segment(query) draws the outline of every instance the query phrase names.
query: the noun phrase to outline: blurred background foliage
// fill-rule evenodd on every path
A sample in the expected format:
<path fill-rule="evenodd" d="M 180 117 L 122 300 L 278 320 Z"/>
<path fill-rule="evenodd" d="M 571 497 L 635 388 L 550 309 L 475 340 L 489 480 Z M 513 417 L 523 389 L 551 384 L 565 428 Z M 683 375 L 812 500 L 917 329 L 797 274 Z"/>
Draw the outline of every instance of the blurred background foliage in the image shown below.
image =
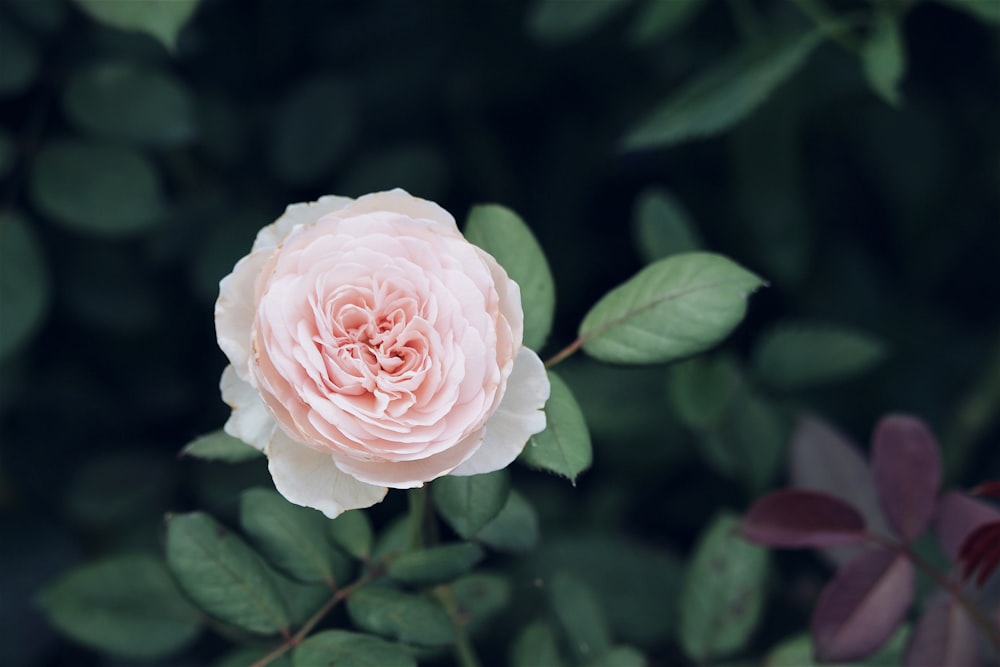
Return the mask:
<path fill-rule="evenodd" d="M 162 551 L 164 513 L 204 507 L 226 521 L 236 518 L 240 490 L 270 483 L 259 460 L 231 466 L 177 458 L 182 446 L 227 418 L 216 387 L 225 360 L 215 343 L 211 310 L 219 280 L 287 203 L 396 187 L 440 202 L 461 221 L 474 203 L 499 202 L 521 214 L 545 248 L 557 286 L 555 329 L 543 351 L 552 354 L 574 339 L 579 320 L 600 296 L 654 258 L 698 248 L 724 253 L 767 279 L 739 332 L 715 353 L 669 367 L 617 368 L 574 357 L 559 368 L 584 410 L 594 441 L 594 466 L 575 483 L 517 468 L 512 483 L 537 511 L 541 541 L 526 557 L 489 556 L 488 566 L 514 582 L 500 619 L 478 637 L 490 664 L 504 664 L 515 633 L 538 614 L 534 581 L 558 573 L 549 592 L 560 627 L 593 633 L 593 619 L 558 618 L 561 602 L 594 596 L 615 640 L 637 647 L 656 664 L 670 665 L 732 653 L 762 657 L 780 640 L 799 632 L 827 570 L 812 557 L 780 554 L 781 568 L 750 593 L 764 611 L 716 647 L 697 637 L 698 613 L 688 610 L 678 638 L 678 605 L 696 608 L 690 583 L 705 564 L 688 560 L 698 540 L 726 540 L 720 529 L 756 495 L 784 480 L 788 436 L 798 414 L 819 413 L 862 443 L 879 414 L 895 409 L 918 413 L 942 436 L 951 484 L 970 484 L 1000 473 L 996 415 L 1000 397 L 1000 4 L 989 0 L 605 0 L 457 1 L 181 0 L 0 0 L 0 652 L 0 664 L 125 665 L 57 637 L 31 600 L 41 587 L 72 566 L 121 551 Z M 223 642 L 206 634 L 165 664 L 201 665 L 221 653 Z M 543 655 L 553 640 L 541 624 L 522 634 L 511 655 Z M 378 530 L 405 505 L 392 494 L 370 513 Z"/>

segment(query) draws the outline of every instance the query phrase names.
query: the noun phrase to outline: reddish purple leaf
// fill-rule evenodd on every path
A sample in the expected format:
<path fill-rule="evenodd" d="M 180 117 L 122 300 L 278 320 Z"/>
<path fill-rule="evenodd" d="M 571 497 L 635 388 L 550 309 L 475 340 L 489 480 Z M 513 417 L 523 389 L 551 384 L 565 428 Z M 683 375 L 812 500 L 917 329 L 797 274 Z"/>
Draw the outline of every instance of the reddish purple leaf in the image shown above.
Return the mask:
<path fill-rule="evenodd" d="M 981 587 L 1000 563 L 1000 522 L 990 522 L 980 526 L 971 533 L 962 544 L 959 553 L 959 560 L 962 566 L 963 579 L 967 579 L 977 572 L 976 584 Z"/>
<path fill-rule="evenodd" d="M 991 521 L 1000 521 L 1000 511 L 995 506 L 958 491 L 953 491 L 944 495 L 939 504 L 935 518 L 934 529 L 942 550 L 952 562 L 958 562 L 961 545 L 976 528 Z"/>
<path fill-rule="evenodd" d="M 942 593 L 936 596 L 926 608 L 910 636 L 903 660 L 903 667 L 926 667 L 930 665 L 950 665 L 971 667 L 982 664 L 977 629 L 965 611 L 949 596 Z"/>
<path fill-rule="evenodd" d="M 869 530 L 880 533 L 888 533 L 888 526 L 883 513 L 879 505 L 871 471 L 859 448 L 824 421 L 815 417 L 807 416 L 800 419 L 792 438 L 791 459 L 791 477 L 793 486 L 827 493 L 845 501 L 861 513 Z M 823 555 L 837 565 L 845 563 L 859 552 L 859 546 L 848 546 L 822 550 Z"/>
<path fill-rule="evenodd" d="M 971 493 L 975 495 L 982 495 L 1000 498 L 1000 481 L 992 480 L 981 484 L 972 490 Z"/>
<path fill-rule="evenodd" d="M 905 415 L 889 415 L 878 422 L 873 435 L 872 454 L 872 466 L 876 487 L 882 507 L 893 529 L 907 542 L 913 541 L 926 530 L 934 514 L 941 476 L 941 463 L 936 439 L 924 422 L 917 418 Z"/>
<path fill-rule="evenodd" d="M 881 548 L 864 551 L 839 569 L 834 578 L 824 589 L 813 612 L 811 631 L 818 658 L 822 661 L 850 661 L 863 658 L 881 647 L 897 629 L 912 602 L 914 594 L 914 569 L 909 560 L 901 554 Z"/>
<path fill-rule="evenodd" d="M 772 547 L 824 547 L 858 543 L 865 538 L 865 525 L 863 517 L 852 507 L 843 501 L 826 493 L 797 489 L 789 489 L 771 493 L 756 501 L 743 518 L 740 531 L 747 540 Z"/>

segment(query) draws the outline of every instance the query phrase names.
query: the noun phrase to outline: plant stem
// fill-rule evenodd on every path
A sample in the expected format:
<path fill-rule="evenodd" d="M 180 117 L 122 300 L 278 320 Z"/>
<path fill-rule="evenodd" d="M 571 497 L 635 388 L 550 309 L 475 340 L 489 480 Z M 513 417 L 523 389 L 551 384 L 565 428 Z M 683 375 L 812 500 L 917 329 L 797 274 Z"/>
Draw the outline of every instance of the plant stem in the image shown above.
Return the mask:
<path fill-rule="evenodd" d="M 956 602 L 964 609 L 997 651 L 1000 651 L 1000 627 L 972 601 L 966 595 L 959 584 L 941 572 L 912 549 L 909 545 L 879 534 L 869 533 L 867 537 L 869 541 L 877 545 L 899 552 L 909 559 L 917 568 L 933 580 L 936 584 L 949 593 Z"/>
<path fill-rule="evenodd" d="M 409 550 L 417 550 L 423 548 L 425 543 L 423 530 L 427 505 L 427 485 L 409 490 L 407 495 L 409 506 Z"/>
<path fill-rule="evenodd" d="M 439 586 L 433 592 L 441 603 L 450 619 L 455 641 L 453 650 L 458 664 L 462 667 L 480 667 L 479 661 L 469 637 L 464 623 L 461 618 L 457 602 L 451 589 L 447 586 Z"/>
<path fill-rule="evenodd" d="M 549 368 L 557 364 L 573 354 L 579 349 L 581 348 L 585 341 L 582 337 L 579 337 L 569 345 L 561 350 L 544 362 L 545 368 Z"/>

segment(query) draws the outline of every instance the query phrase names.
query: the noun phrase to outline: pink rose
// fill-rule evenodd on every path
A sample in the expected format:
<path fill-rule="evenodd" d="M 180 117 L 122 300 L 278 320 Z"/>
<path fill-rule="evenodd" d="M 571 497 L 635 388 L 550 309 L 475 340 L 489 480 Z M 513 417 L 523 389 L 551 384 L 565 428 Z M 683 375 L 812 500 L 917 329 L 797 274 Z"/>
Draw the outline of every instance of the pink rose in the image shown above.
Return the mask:
<path fill-rule="evenodd" d="M 499 470 L 516 459 L 529 437 L 545 428 L 544 406 L 550 386 L 539 356 L 522 345 L 523 316 L 519 288 L 491 256 L 465 240 L 451 215 L 435 204 L 397 189 L 353 199 L 328 195 L 315 202 L 290 205 L 282 217 L 259 232 L 252 249 L 221 282 L 215 313 L 218 342 L 230 361 L 221 378 L 222 399 L 234 409 L 224 431 L 265 452 L 276 488 L 292 503 L 317 508 L 331 518 L 348 509 L 370 506 L 383 498 L 388 488 L 411 488 L 447 474 L 469 475 Z"/>

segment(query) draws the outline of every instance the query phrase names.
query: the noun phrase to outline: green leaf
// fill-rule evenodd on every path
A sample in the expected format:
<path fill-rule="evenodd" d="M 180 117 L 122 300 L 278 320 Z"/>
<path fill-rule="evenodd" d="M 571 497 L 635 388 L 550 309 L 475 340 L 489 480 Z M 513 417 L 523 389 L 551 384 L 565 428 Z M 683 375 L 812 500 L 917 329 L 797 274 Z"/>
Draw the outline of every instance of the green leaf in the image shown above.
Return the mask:
<path fill-rule="evenodd" d="M 471 626 L 481 626 L 509 604 L 511 597 L 511 585 L 507 578 L 496 574 L 484 573 L 474 573 L 459 578 L 452 583 L 450 587 L 463 620 Z"/>
<path fill-rule="evenodd" d="M 657 189 L 648 189 L 641 194 L 637 201 L 632 220 L 636 247 L 647 264 L 673 255 L 701 250 L 702 243 L 687 212 L 671 194 Z"/>
<path fill-rule="evenodd" d="M 51 284 L 45 259 L 36 232 L 21 218 L 11 214 L 0 214 L 0 322 L 0 361 L 7 358 L 28 342 L 44 321 L 51 298 Z"/>
<path fill-rule="evenodd" d="M 137 234 L 148 230 L 162 217 L 163 203 L 158 172 L 144 155 L 126 148 L 79 141 L 54 141 L 42 146 L 36 157 L 31 174 L 30 189 L 34 201 L 42 212 L 73 229 L 106 236 L 121 236 Z"/>
<path fill-rule="evenodd" d="M 525 627 L 518 636 L 513 646 L 511 662 L 512 667 L 538 667 L 543 665 L 553 667 L 560 667 L 565 663 L 560 657 L 555 636 L 551 628 L 545 622 L 537 621 Z"/>
<path fill-rule="evenodd" d="M 721 133 L 740 122 L 769 97 L 771 93 L 800 69 L 823 38 L 820 32 L 814 31 L 785 40 L 767 40 L 768 46 L 764 51 L 746 51 L 738 53 L 701 74 L 670 97 L 630 131 L 624 141 L 624 149 L 631 150 L 669 146 L 689 140 Z"/>
<path fill-rule="evenodd" d="M 36 47 L 23 30 L 19 30 L 10 24 L 4 17 L 0 16 L 0 63 L 4 63 L 0 68 L 0 97 L 17 95 L 25 91 L 35 80 L 39 67 L 39 60 Z"/>
<path fill-rule="evenodd" d="M 270 155 L 275 175 L 287 184 L 300 186 L 312 184 L 327 178 L 357 132 L 358 114 L 355 96 L 344 82 L 336 78 L 320 77 L 303 82 L 293 89 L 281 103 L 275 113 Z"/>
<path fill-rule="evenodd" d="M 578 658 L 585 659 L 599 655 L 610 646 L 610 631 L 600 603 L 588 586 L 575 576 L 562 572 L 557 572 L 547 583 L 547 590 L 551 607 L 567 639 L 570 648 Z"/>
<path fill-rule="evenodd" d="M 881 667 L 900 664 L 910 631 L 910 626 L 904 623 L 888 641 L 876 653 L 869 655 L 866 659 L 847 663 L 819 663 L 815 656 L 815 648 L 808 634 L 798 635 L 784 640 L 772 648 L 764 658 L 764 667 Z"/>
<path fill-rule="evenodd" d="M 530 35 L 542 43 L 560 44 L 581 38 L 595 31 L 616 13 L 624 8 L 632 0 L 535 0 L 527 15 L 527 29 Z"/>
<path fill-rule="evenodd" d="M 153 660 L 167 657 L 178 652 L 190 644 L 200 632 L 199 613 L 180 594 L 162 562 L 153 556 L 134 554 L 115 556 L 92 562 L 71 571 L 43 590 L 37 600 L 53 625 L 74 640 L 98 650 L 136 660 Z"/>
<path fill-rule="evenodd" d="M 544 409 L 546 416 L 546 428 L 541 432 L 532 436 L 519 457 L 520 461 L 528 465 L 564 476 L 574 482 L 579 473 L 589 468 L 592 462 L 592 446 L 589 431 L 583 414 L 572 392 L 559 376 L 550 370 L 548 375 L 552 391 Z"/>
<path fill-rule="evenodd" d="M 724 513 L 713 521 L 700 538 L 688 568 L 680 598 L 680 619 L 679 632 L 681 644 L 686 654 L 696 662 L 712 661 L 740 650 L 746 643 L 760 616 L 763 604 L 768 555 L 767 550 L 748 544 L 738 533 L 738 518 Z"/>
<path fill-rule="evenodd" d="M 886 357 L 886 347 L 881 341 L 867 334 L 850 328 L 805 321 L 785 321 L 774 326 L 762 335 L 753 350 L 752 363 L 755 372 L 762 382 L 775 389 L 794 391 L 853 378 L 869 371 Z"/>
<path fill-rule="evenodd" d="M 445 476 L 432 482 L 431 487 L 433 501 L 442 517 L 462 538 L 470 539 L 491 520 L 498 515 L 506 502 L 509 491 L 509 479 L 505 469 L 496 472 L 469 476 Z"/>
<path fill-rule="evenodd" d="M 524 314 L 524 345 L 533 350 L 539 350 L 544 344 L 551 330 L 555 305 L 555 286 L 545 255 L 530 229 L 516 213 L 502 206 L 491 204 L 472 207 L 466 222 L 465 235 L 469 241 L 490 253 L 501 265 L 519 286 Z"/>
<path fill-rule="evenodd" d="M 66 491 L 65 502 L 66 514 L 80 524 L 98 529 L 119 528 L 155 521 L 168 508 L 174 485 L 174 470 L 169 461 L 147 449 L 133 448 L 105 454 L 91 456 L 78 466 Z"/>
<path fill-rule="evenodd" d="M 701 356 L 670 366 L 668 378 L 671 400 L 677 416 L 685 426 L 697 430 L 711 428 L 723 419 L 727 408 L 737 390 L 743 383 L 735 364 L 726 356 Z"/>
<path fill-rule="evenodd" d="M 62 104 L 67 116 L 79 129 L 108 139 L 153 146 L 174 146 L 190 141 L 195 135 L 196 125 L 194 107 L 188 90 L 182 82 L 165 71 L 158 68 L 127 62 L 115 62 L 89 66 L 77 70 L 63 90 Z"/>
<path fill-rule="evenodd" d="M 212 667 L 245 667 L 253 665 L 273 652 L 276 647 L 272 646 L 250 647 L 243 646 L 228 652 L 217 661 L 212 663 Z M 291 654 L 285 653 L 277 658 L 267 661 L 268 667 L 293 667 Z"/>
<path fill-rule="evenodd" d="M 489 521 L 476 535 L 476 540 L 485 544 L 496 550 L 514 553 L 524 553 L 536 547 L 539 536 L 539 520 L 534 508 L 524 497 L 515 490 L 511 490 L 504 506 L 496 517 Z"/>
<path fill-rule="evenodd" d="M 366 514 L 361 510 L 350 510 L 342 514 L 328 524 L 328 529 L 333 540 L 340 548 L 353 557 L 360 560 L 367 560 L 372 554 L 373 534 L 371 524 Z"/>
<path fill-rule="evenodd" d="M 586 315 L 578 333 L 584 341 L 583 350 L 599 360 L 618 363 L 653 363 L 670 361 L 700 352 L 716 344 L 732 331 L 745 315 L 747 296 L 764 283 L 760 278 L 720 255 L 708 253 L 690 253 L 669 257 L 649 265 L 628 281 L 606 294 Z"/>
<path fill-rule="evenodd" d="M 485 554 L 479 546 L 471 543 L 456 543 L 408 552 L 395 559 L 388 568 L 389 577 L 401 583 L 417 586 L 424 586 L 449 582 L 468 571 L 481 561 Z"/>
<path fill-rule="evenodd" d="M 167 524 L 167 562 L 182 588 L 192 600 L 208 613 L 222 620 L 254 633 L 267 635 L 287 632 L 290 624 L 289 611 L 277 588 L 273 574 L 260 556 L 251 549 L 238 537 L 203 512 L 169 516 Z"/>
<path fill-rule="evenodd" d="M 222 461 L 232 463 L 237 463 L 262 457 L 263 453 L 242 441 L 227 434 L 221 429 L 198 437 L 183 448 L 180 452 L 181 456 L 190 456 L 200 459 L 212 461 Z"/>
<path fill-rule="evenodd" d="M 421 646 L 441 646 L 450 644 L 453 640 L 451 625 L 447 615 L 442 608 L 427 598 L 420 595 L 406 593 L 389 588 L 369 586 L 358 591 L 348 599 L 347 608 L 351 621 L 360 628 L 374 633 Z"/>
<path fill-rule="evenodd" d="M 158 40 L 171 52 L 175 49 L 178 35 L 198 6 L 200 0 L 145 0 L 138 2 L 107 0 L 75 0 L 78 5 L 95 20 L 112 27 L 129 31 L 138 31 L 148 34 Z"/>
<path fill-rule="evenodd" d="M 293 659 L 295 667 L 317 667 L 321 665 L 327 665 L 339 667 L 416 667 L 417 663 L 413 655 L 406 648 L 369 635 L 339 630 L 327 630 L 311 636 L 294 650 Z"/>
<path fill-rule="evenodd" d="M 871 31 L 862 51 L 862 58 L 866 77 L 873 90 L 891 106 L 898 107 L 902 102 L 899 87 L 906 68 L 906 55 L 903 43 L 903 38 L 897 17 L 883 11 L 875 12 Z"/>
<path fill-rule="evenodd" d="M 585 667 L 645 667 L 647 664 L 645 657 L 637 650 L 631 647 L 623 646 L 617 646 L 609 649 L 585 663 Z"/>
<path fill-rule="evenodd" d="M 705 0 L 646 0 L 636 14 L 631 26 L 629 33 L 630 42 L 636 46 L 648 46 L 673 34 L 688 23 L 701 8 L 706 4 Z"/>
<path fill-rule="evenodd" d="M 260 551 L 277 569 L 298 581 L 306 583 L 325 583 L 330 586 L 342 585 L 351 568 L 345 557 L 335 549 L 327 531 L 327 520 L 319 511 L 291 504 L 276 492 L 261 488 L 253 488 L 242 493 L 240 508 L 240 523 Z"/>

